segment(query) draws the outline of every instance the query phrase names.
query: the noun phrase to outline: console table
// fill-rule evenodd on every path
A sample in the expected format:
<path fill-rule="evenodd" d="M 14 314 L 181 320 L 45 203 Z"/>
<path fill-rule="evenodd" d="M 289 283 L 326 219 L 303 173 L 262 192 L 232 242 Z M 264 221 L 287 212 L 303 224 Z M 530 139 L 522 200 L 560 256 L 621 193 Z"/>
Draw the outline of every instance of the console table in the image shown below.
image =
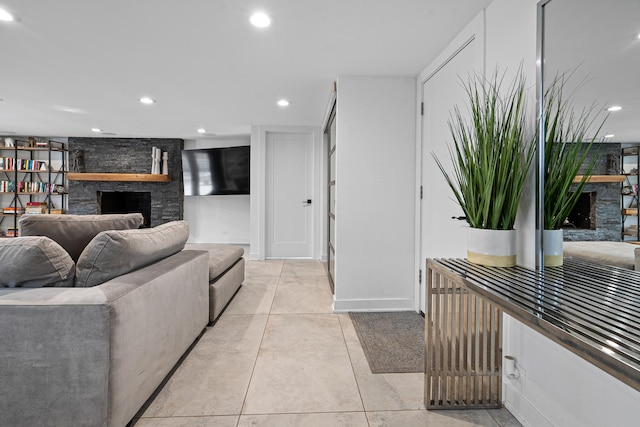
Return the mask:
<path fill-rule="evenodd" d="M 462 259 L 427 259 L 427 292 L 425 324 L 425 405 L 428 409 L 445 408 L 487 408 L 501 406 L 501 312 L 506 313 L 640 392 L 640 272 L 565 258 L 563 267 L 549 267 L 533 271 L 522 267 L 501 268 L 476 265 Z"/>

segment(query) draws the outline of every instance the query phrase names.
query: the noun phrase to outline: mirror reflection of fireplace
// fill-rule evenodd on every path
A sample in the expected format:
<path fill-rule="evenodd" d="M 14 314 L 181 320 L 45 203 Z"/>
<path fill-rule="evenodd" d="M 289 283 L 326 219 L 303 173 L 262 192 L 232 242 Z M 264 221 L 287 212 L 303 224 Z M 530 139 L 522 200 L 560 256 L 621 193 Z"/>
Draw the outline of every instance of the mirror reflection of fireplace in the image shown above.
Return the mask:
<path fill-rule="evenodd" d="M 596 230 L 596 200 L 597 192 L 583 192 L 579 197 L 578 201 L 574 208 L 566 219 L 563 225 L 563 228 L 574 229 L 587 229 Z"/>
<path fill-rule="evenodd" d="M 142 213 L 144 219 L 143 228 L 149 228 L 151 221 L 151 192 L 113 191 L 97 191 L 98 210 L 98 214 L 138 213 Z"/>

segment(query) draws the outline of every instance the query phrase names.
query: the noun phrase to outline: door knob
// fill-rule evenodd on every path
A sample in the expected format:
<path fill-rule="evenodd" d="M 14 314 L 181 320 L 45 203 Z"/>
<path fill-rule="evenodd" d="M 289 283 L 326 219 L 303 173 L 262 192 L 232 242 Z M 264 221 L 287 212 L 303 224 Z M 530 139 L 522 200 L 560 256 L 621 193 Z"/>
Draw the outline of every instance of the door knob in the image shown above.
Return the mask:
<path fill-rule="evenodd" d="M 308 199 L 302 202 L 303 206 L 306 206 L 311 204 L 312 203 L 312 199 Z"/>

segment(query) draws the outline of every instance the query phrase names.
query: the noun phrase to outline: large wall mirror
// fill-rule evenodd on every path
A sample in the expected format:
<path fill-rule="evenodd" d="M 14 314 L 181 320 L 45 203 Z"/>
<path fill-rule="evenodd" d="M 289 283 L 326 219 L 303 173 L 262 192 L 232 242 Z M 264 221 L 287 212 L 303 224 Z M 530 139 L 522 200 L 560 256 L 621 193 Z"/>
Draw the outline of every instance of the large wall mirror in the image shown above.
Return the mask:
<path fill-rule="evenodd" d="M 618 175 L 610 182 L 591 182 L 585 188 L 578 204 L 563 228 L 565 241 L 594 242 L 640 241 L 638 214 L 638 180 L 640 136 L 640 0 L 547 0 L 539 2 L 539 46 L 541 46 L 541 85 L 545 91 L 555 77 L 564 73 L 570 76 L 564 86 L 564 93 L 576 112 L 594 106 L 601 117 L 607 119 L 599 134 L 603 141 L 593 175 Z M 610 248 L 602 250 L 604 263 L 615 264 L 615 255 Z M 632 254 L 635 245 L 626 244 L 622 249 Z M 574 249 L 568 250 L 565 243 L 565 256 L 571 256 Z M 622 108 L 610 112 L 606 109 L 615 106 Z"/>

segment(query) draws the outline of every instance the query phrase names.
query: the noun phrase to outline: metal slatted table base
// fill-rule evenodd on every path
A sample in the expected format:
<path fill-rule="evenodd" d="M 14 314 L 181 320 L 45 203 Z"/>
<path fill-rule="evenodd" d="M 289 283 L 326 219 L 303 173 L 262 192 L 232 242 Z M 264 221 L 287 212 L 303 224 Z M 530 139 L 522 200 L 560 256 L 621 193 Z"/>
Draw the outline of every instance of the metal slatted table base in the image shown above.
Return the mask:
<path fill-rule="evenodd" d="M 640 392 L 640 272 L 565 258 L 563 267 L 549 267 L 539 270 L 531 270 L 520 267 L 502 268 L 479 266 L 460 259 L 427 260 L 427 313 L 425 317 L 425 404 L 428 409 L 451 408 L 495 407 L 501 404 L 501 311 L 509 315 Z"/>
<path fill-rule="evenodd" d="M 425 405 L 427 409 L 496 408 L 501 407 L 501 343 L 500 339 L 501 321 L 501 312 L 497 307 L 469 291 L 462 281 L 449 279 L 438 273 L 428 269 L 428 279 L 425 322 L 426 351 L 425 356 Z"/>

